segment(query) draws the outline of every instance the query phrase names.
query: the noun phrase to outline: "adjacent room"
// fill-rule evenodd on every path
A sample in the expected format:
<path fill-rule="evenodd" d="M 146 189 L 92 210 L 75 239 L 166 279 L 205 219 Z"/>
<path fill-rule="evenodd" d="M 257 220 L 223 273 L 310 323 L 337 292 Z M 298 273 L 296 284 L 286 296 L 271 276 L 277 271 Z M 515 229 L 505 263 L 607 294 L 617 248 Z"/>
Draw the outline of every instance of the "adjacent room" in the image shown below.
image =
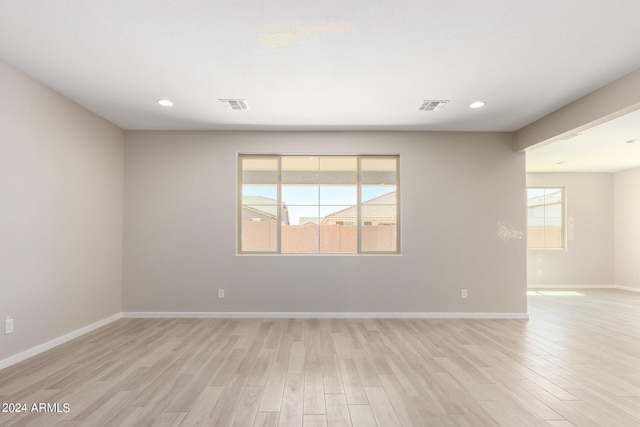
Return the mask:
<path fill-rule="evenodd" d="M 0 1 L 0 320 L 0 425 L 340 426 L 640 425 L 640 58 L 640 3 L 634 0 L 563 2 L 445 2 L 433 1 L 379 2 L 239 1 L 209 0 Z"/>
<path fill-rule="evenodd" d="M 640 140 L 637 136 L 640 128 L 640 113 L 636 110 L 592 127 L 559 137 L 555 142 L 527 152 L 527 169 L 529 236 L 528 240 L 527 279 L 529 286 L 544 287 L 569 286 L 587 288 L 613 287 L 636 292 L 640 274 L 638 258 L 640 226 L 637 220 L 640 209 L 637 195 L 640 173 Z M 546 189 L 545 202 L 538 196 Z M 542 237 L 546 229 L 546 241 Z M 535 236 L 530 232 L 535 227 Z"/>

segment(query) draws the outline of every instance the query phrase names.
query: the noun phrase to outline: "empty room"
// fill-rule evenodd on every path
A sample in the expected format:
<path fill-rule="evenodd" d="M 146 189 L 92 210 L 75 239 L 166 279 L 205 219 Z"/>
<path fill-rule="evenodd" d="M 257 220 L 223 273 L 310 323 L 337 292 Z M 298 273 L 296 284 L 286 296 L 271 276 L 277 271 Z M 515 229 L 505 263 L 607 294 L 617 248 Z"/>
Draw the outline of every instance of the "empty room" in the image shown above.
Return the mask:
<path fill-rule="evenodd" d="M 640 3 L 635 0 L 450 1 L 152 0 L 0 0 L 0 426 L 623 426 L 640 425 L 640 33 Z"/>

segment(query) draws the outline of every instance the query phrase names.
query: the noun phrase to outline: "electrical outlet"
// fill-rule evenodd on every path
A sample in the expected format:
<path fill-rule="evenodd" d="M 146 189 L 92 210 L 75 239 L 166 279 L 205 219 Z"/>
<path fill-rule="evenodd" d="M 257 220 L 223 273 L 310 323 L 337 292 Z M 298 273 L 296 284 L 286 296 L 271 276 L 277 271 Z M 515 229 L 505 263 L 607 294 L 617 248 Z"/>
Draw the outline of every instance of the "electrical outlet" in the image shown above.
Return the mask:
<path fill-rule="evenodd" d="M 223 299 L 224 297 L 224 289 L 218 289 L 218 297 L 219 299 Z"/>
<path fill-rule="evenodd" d="M 462 299 L 466 299 L 467 297 L 467 289 L 461 289 L 461 297 Z"/>
<path fill-rule="evenodd" d="M 5 333 L 6 335 L 10 334 L 14 332 L 14 319 L 9 316 L 8 315 L 5 321 Z"/>

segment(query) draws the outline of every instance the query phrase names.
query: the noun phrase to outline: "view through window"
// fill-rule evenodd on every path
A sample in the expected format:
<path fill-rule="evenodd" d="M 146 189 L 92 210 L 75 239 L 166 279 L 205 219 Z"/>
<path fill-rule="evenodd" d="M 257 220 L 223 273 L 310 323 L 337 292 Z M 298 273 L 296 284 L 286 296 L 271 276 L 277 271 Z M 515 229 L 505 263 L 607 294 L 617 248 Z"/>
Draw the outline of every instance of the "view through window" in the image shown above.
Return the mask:
<path fill-rule="evenodd" d="M 528 248 L 564 248 L 564 229 L 563 225 L 564 209 L 564 204 L 563 189 L 559 187 L 552 188 L 527 188 L 527 216 L 528 220 L 527 241 Z"/>
<path fill-rule="evenodd" d="M 271 253 L 308 254 L 319 253 L 342 254 L 371 253 L 399 253 L 398 156 L 265 155 L 239 155 L 239 253 Z"/>

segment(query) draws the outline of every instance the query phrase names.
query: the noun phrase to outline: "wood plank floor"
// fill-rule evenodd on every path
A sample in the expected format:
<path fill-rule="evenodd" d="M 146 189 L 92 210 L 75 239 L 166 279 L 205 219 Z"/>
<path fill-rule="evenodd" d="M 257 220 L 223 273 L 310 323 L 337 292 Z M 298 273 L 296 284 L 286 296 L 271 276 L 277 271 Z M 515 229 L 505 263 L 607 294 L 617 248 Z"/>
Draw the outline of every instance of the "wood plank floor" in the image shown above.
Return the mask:
<path fill-rule="evenodd" d="M 508 426 L 640 426 L 640 294 L 613 290 L 577 290 L 581 295 L 564 295 L 540 289 L 529 297 L 530 320 L 230 319 L 124 319 L 0 372 L 0 402 L 4 404 L 27 403 L 28 413 L 0 413 L 1 426 L 189 426 L 200 425 L 223 426 Z M 33 403 L 42 403 L 59 412 L 31 412 Z"/>

